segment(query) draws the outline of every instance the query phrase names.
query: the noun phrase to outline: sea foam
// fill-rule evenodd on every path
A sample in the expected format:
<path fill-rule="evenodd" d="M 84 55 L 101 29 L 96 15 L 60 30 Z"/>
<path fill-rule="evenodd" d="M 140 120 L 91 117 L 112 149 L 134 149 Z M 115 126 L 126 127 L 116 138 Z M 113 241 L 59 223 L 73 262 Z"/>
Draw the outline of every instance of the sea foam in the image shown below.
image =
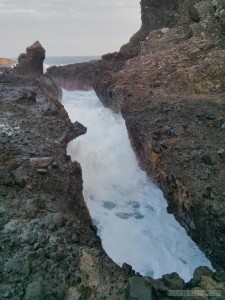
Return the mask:
<path fill-rule="evenodd" d="M 103 246 L 108 255 L 120 266 L 125 262 L 131 265 L 136 272 L 158 278 L 167 273 L 176 272 L 187 282 L 192 276 L 195 268 L 202 265 L 212 268 L 210 263 L 196 245 L 189 237 L 184 229 L 175 219 L 173 215 L 167 213 L 167 203 L 163 196 L 162 191 L 149 180 L 145 172 L 140 169 L 136 158 L 130 144 L 124 120 L 121 116 L 102 106 L 94 91 L 84 92 L 75 91 L 73 92 L 63 91 L 63 103 L 72 121 L 78 121 L 88 128 L 86 134 L 69 143 L 67 150 L 72 159 L 81 163 L 84 183 L 84 196 L 94 222 L 98 229 L 98 234 L 101 238 Z"/>

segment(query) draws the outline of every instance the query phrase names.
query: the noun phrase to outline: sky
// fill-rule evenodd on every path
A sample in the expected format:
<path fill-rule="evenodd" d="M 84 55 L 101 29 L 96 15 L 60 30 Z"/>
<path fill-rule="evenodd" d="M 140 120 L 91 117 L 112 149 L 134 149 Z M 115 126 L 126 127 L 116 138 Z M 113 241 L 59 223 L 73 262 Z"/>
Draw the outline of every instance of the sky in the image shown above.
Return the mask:
<path fill-rule="evenodd" d="M 141 21 L 139 0 L 54 0 L 0 0 L 0 57 L 16 57 L 35 41 L 38 39 L 46 51 L 46 56 L 89 55 L 101 55 L 109 52 L 118 51 L 121 46 L 129 41 L 130 37 L 140 28 Z"/>

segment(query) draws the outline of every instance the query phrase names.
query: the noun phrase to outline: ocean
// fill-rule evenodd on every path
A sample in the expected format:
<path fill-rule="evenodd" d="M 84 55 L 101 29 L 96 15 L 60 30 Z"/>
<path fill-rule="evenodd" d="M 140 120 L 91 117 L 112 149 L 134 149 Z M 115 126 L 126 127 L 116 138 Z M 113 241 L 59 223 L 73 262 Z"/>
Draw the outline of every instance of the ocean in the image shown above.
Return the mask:
<path fill-rule="evenodd" d="M 72 122 L 78 121 L 87 127 L 87 133 L 70 142 L 67 149 L 69 156 L 81 164 L 84 183 L 84 197 L 94 223 L 97 227 L 104 248 L 108 255 L 120 266 L 125 262 L 131 265 L 135 271 L 143 275 L 159 278 L 166 273 L 176 272 L 186 281 L 190 280 L 196 267 L 204 265 L 212 268 L 209 261 L 187 234 L 183 227 L 176 221 L 173 215 L 167 213 L 167 203 L 162 192 L 147 176 L 145 172 L 140 169 L 134 152 L 130 144 L 124 120 L 120 114 L 116 114 L 101 104 L 94 91 L 69 91 L 63 90 L 63 98 L 62 103 L 67 111 Z M 47 58 L 46 64 L 55 64 L 60 65 L 97 59 L 93 57 L 58 57 L 56 58 Z"/>
<path fill-rule="evenodd" d="M 47 56 L 44 62 L 44 68 L 46 69 L 50 66 L 55 65 L 59 66 L 71 64 L 76 63 L 80 63 L 89 61 L 93 60 L 97 60 L 101 58 L 101 56 L 55 56 L 49 57 Z"/>

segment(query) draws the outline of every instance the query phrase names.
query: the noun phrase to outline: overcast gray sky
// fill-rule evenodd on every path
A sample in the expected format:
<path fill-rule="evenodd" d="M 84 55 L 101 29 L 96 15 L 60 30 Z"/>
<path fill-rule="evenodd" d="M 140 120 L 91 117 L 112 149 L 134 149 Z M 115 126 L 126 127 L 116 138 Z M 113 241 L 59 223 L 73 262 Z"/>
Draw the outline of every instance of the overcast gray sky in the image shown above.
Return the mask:
<path fill-rule="evenodd" d="M 55 0 L 0 0 L 0 57 L 17 57 L 19 53 L 24 52 L 25 48 L 38 39 L 46 50 L 48 56 L 67 55 L 98 55 L 119 50 L 120 46 L 128 41 L 132 34 L 139 29 L 141 21 L 139 0 Z"/>

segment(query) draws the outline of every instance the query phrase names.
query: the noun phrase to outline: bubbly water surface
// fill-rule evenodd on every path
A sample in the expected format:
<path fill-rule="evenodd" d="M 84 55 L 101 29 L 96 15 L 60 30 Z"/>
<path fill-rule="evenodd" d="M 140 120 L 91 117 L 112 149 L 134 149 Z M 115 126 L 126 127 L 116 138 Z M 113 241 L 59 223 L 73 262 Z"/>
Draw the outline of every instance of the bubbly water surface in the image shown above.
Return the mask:
<path fill-rule="evenodd" d="M 210 263 L 196 245 L 188 236 L 184 230 L 175 219 L 173 215 L 167 213 L 167 203 L 160 189 L 148 180 L 146 173 L 139 168 L 135 155 L 131 147 L 123 118 L 102 106 L 94 91 L 84 92 L 76 91 L 72 92 L 64 91 L 63 98 L 63 103 L 72 121 L 78 121 L 88 128 L 86 134 L 69 143 L 67 150 L 72 159 L 80 162 L 82 168 L 84 184 L 84 196 L 93 219 L 98 229 L 98 234 L 101 238 L 103 246 L 108 255 L 120 266 L 125 262 L 131 265 L 136 272 L 158 278 L 167 273 L 176 272 L 187 282 L 192 276 L 194 269 L 202 264 L 211 267 Z"/>

